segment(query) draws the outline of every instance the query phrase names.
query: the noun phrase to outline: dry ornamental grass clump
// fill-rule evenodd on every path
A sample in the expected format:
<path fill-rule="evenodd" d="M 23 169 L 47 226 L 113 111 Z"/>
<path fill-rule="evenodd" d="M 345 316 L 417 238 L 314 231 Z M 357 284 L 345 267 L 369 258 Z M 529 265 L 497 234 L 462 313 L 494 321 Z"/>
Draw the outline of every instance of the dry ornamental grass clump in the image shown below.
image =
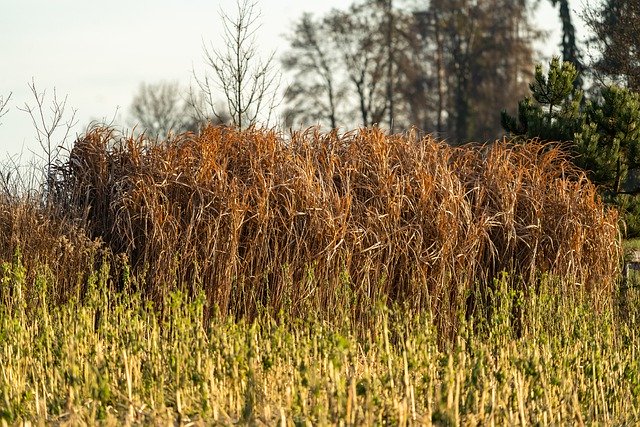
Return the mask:
<path fill-rule="evenodd" d="M 101 243 L 88 238 L 82 228 L 54 215 L 41 201 L 31 195 L 11 195 L 6 191 L 0 191 L 0 305 L 9 306 L 14 305 L 13 301 L 20 294 L 20 298 L 30 302 L 28 309 L 35 309 L 38 303 L 47 302 L 55 304 L 63 303 L 70 298 L 80 298 L 84 293 L 84 284 L 91 270 L 102 263 L 103 252 Z M 17 271 L 24 276 L 25 282 L 34 285 L 17 288 L 11 285 L 10 281 L 14 279 Z M 11 266 L 17 263 L 22 266 L 9 274 Z M 56 283 L 45 290 L 41 288 L 49 282 Z"/>
<path fill-rule="evenodd" d="M 442 331 L 454 328 L 456 312 L 464 308 L 468 315 L 490 301 L 495 280 L 504 270 L 510 274 L 513 287 L 528 293 L 542 273 L 564 277 L 579 292 L 593 298 L 596 307 L 609 304 L 620 261 L 617 211 L 606 208 L 597 196 L 595 188 L 558 148 L 533 141 L 517 145 L 502 140 L 490 145 L 454 148 L 428 137 L 420 139 L 411 134 L 390 136 L 374 128 L 339 135 L 309 130 L 285 137 L 275 132 L 255 129 L 240 132 L 227 127 L 208 127 L 200 135 L 184 134 L 163 143 L 151 144 L 142 139 L 119 137 L 111 129 L 95 128 L 77 141 L 67 161 L 59 165 L 55 191 L 56 205 L 68 215 L 83 219 L 93 237 L 102 237 L 114 253 L 125 252 L 137 274 L 144 274 L 143 293 L 156 300 L 176 288 L 193 292 L 204 291 L 209 304 L 226 314 L 253 317 L 263 308 L 300 315 L 311 310 L 332 317 L 342 314 L 364 322 L 367 308 L 379 302 L 398 303 L 416 310 L 431 309 Z"/>

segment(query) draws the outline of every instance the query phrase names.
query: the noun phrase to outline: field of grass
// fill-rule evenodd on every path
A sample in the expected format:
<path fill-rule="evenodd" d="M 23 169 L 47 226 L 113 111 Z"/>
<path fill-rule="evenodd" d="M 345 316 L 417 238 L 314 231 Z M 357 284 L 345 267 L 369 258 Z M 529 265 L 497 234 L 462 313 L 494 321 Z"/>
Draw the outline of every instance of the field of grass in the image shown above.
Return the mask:
<path fill-rule="evenodd" d="M 640 419 L 639 289 L 633 282 L 620 286 L 622 254 L 617 212 L 603 205 L 594 187 L 557 147 L 532 141 L 522 145 L 500 140 L 493 145 L 452 148 L 429 137 L 418 139 L 412 134 L 390 136 L 372 128 L 337 136 L 311 130 L 284 137 L 273 132 L 209 127 L 199 135 L 185 134 L 160 143 L 120 136 L 111 129 L 97 128 L 80 137 L 66 158 L 53 165 L 44 192 L 21 189 L 0 173 L 0 424 L 34 424 L 337 425 L 537 425 L 632 424 Z"/>
<path fill-rule="evenodd" d="M 463 326 L 452 341 L 441 341 L 430 315 L 412 315 L 399 309 L 373 308 L 377 327 L 364 331 L 346 320 L 329 323 L 311 316 L 303 320 L 263 316 L 250 322 L 225 319 L 203 324 L 204 297 L 190 300 L 178 293 L 170 295 L 161 307 L 154 308 L 130 290 L 115 294 L 108 290 L 108 265 L 90 275 L 87 298 L 52 307 L 43 298 L 30 301 L 21 298 L 21 290 L 26 286 L 24 268 L 17 259 L 2 266 L 2 291 L 13 290 L 12 298 L 3 300 L 0 309 L 0 417 L 4 424 L 28 422 L 73 425 L 103 423 L 109 425 L 148 423 L 294 425 L 342 424 L 537 425 L 630 424 L 640 419 L 640 370 L 637 295 L 626 295 L 623 303 L 597 313 L 576 295 L 560 292 L 556 281 L 544 279 L 541 293 L 527 297 L 509 292 L 505 282 L 497 283 L 496 306 L 490 323 L 461 319 Z M 525 320 L 517 333 L 513 331 L 513 307 L 520 307 Z M 51 284 L 45 273 L 35 279 L 43 297 Z"/>

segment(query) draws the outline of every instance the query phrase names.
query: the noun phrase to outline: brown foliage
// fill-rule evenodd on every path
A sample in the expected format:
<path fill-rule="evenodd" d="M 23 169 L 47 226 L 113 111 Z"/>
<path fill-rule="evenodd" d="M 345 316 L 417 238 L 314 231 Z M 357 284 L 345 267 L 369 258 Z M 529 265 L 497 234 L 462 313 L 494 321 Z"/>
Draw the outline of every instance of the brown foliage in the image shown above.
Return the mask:
<path fill-rule="evenodd" d="M 7 263 L 24 268 L 25 282 L 36 285 L 20 290 L 23 299 L 35 308 L 36 302 L 46 294 L 50 303 L 57 304 L 72 298 L 81 298 L 86 290 L 86 283 L 88 276 L 100 263 L 104 254 L 99 241 L 92 241 L 87 237 L 82 229 L 52 215 L 52 211 L 43 207 L 36 201 L 29 197 L 11 197 L 3 192 L 0 196 L 0 264 Z M 0 298 L 5 307 L 11 307 L 17 291 L 13 286 L 3 286 L 5 280 L 12 280 L 6 276 L 8 270 L 3 266 L 1 271 Z M 46 283 L 46 280 L 38 281 L 39 276 L 56 284 L 56 286 L 43 293 L 43 289 L 37 289 L 37 283 Z M 21 268 L 13 268 L 14 272 Z"/>
<path fill-rule="evenodd" d="M 84 221 L 92 236 L 104 239 L 114 253 L 125 252 L 137 273 L 145 272 L 144 293 L 155 300 L 176 287 L 189 292 L 204 291 L 211 307 L 218 307 L 222 313 L 253 317 L 262 307 L 299 316 L 311 310 L 325 317 L 343 313 L 358 321 L 365 321 L 366 308 L 379 301 L 402 304 L 416 310 L 431 309 L 442 330 L 450 330 L 461 307 L 473 311 L 479 301 L 486 301 L 496 278 L 505 270 L 514 278 L 511 282 L 526 291 L 543 272 L 564 277 L 598 304 L 609 304 L 621 257 L 616 212 L 603 207 L 594 187 L 557 148 L 534 141 L 517 146 L 501 140 L 491 145 L 454 148 L 428 137 L 418 140 L 412 134 L 389 136 L 374 128 L 343 134 L 324 134 L 312 129 L 286 138 L 274 132 L 251 129 L 241 132 L 225 127 L 208 127 L 201 135 L 185 134 L 163 144 L 147 144 L 143 139 L 119 138 L 109 129 L 94 129 L 77 141 L 67 162 L 60 165 L 56 193 L 59 207 Z"/>

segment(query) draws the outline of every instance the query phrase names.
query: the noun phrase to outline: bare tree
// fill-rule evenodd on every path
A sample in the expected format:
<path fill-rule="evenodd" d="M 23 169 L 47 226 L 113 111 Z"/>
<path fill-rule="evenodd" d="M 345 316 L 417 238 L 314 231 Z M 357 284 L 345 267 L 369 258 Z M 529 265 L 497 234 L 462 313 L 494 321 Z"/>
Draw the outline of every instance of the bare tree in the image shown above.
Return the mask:
<path fill-rule="evenodd" d="M 332 128 L 339 126 L 368 126 L 382 123 L 390 106 L 388 90 L 396 85 L 387 83 L 390 57 L 387 37 L 397 31 L 389 32 L 388 24 L 396 22 L 387 18 L 388 4 L 375 0 L 369 0 L 350 5 L 348 10 L 334 10 L 317 21 L 305 14 L 298 22 L 289 38 L 291 48 L 283 60 L 284 68 L 295 73 L 293 84 L 288 88 L 286 96 L 288 119 L 302 121 L 311 124 L 315 120 L 329 123 Z"/>
<path fill-rule="evenodd" d="M 314 20 L 309 13 L 303 15 L 299 22 L 294 27 L 293 34 L 289 36 L 290 48 L 283 60 L 283 65 L 286 70 L 295 71 L 294 81 L 287 89 L 285 96 L 288 107 L 285 113 L 287 123 L 292 126 L 294 119 L 309 123 L 316 122 L 325 122 L 333 129 L 338 128 L 339 116 L 338 106 L 345 94 L 345 86 L 335 74 L 340 62 L 337 53 L 328 36 L 325 22 Z M 309 108 L 310 103 L 314 104 L 318 108 Z"/>
<path fill-rule="evenodd" d="M 386 124 L 390 130 L 417 126 L 426 131 L 437 131 L 439 136 L 457 142 L 492 139 L 502 132 L 498 110 L 516 108 L 519 97 L 527 93 L 527 83 L 534 55 L 533 41 L 540 35 L 530 21 L 530 10 L 537 3 L 533 0 L 405 0 L 394 7 L 390 0 L 361 0 L 353 3 L 347 10 L 334 10 L 314 21 L 305 16 L 296 25 L 290 37 L 291 49 L 284 62 L 285 68 L 294 73 L 294 81 L 286 96 L 288 111 L 301 121 L 318 118 L 334 117 L 339 126 Z M 341 96 L 335 96 L 337 88 L 346 88 Z"/>
<path fill-rule="evenodd" d="M 217 89 L 222 90 L 233 125 L 241 129 L 254 125 L 263 117 L 267 124 L 277 105 L 276 98 L 278 94 L 280 75 L 275 69 L 274 52 L 265 60 L 260 59 L 256 35 L 259 25 L 260 14 L 257 8 L 257 2 L 249 0 L 237 0 L 236 16 L 231 16 L 222 11 L 224 50 L 217 50 L 212 45 L 203 47 L 206 66 L 214 73 L 205 73 L 201 78 L 194 74 L 196 82 L 204 97 L 206 105 L 215 116 L 221 119 L 221 115 L 216 107 L 216 99 Z"/>
<path fill-rule="evenodd" d="M 348 78 L 356 94 L 361 124 L 367 126 L 381 123 L 387 111 L 388 101 L 385 81 L 388 57 L 386 50 L 386 18 L 382 9 L 375 2 L 371 4 L 365 3 L 352 5 L 347 12 L 334 11 L 327 18 L 337 47 L 342 55 Z"/>
<path fill-rule="evenodd" d="M 201 126 L 210 121 L 215 121 L 219 119 L 199 115 L 202 109 L 202 103 L 187 90 L 183 90 L 177 82 L 160 82 L 153 84 L 141 84 L 139 89 L 133 100 L 130 108 L 131 112 L 131 125 L 138 126 L 151 137 L 162 140 L 167 138 L 172 133 L 179 134 L 187 131 L 198 132 Z M 228 116 L 219 115 L 224 118 L 228 120 Z M 194 101 L 199 102 L 194 105 Z"/>
<path fill-rule="evenodd" d="M 8 111 L 8 104 L 10 99 L 11 99 L 12 94 L 11 92 L 5 97 L 1 95 L 0 96 L 0 118 L 2 118 Z M 0 124 L 2 124 L 1 121 Z"/>
<path fill-rule="evenodd" d="M 504 109 L 511 111 L 516 108 L 519 97 L 526 95 L 535 52 L 533 42 L 541 36 L 530 21 L 530 12 L 537 2 L 530 0 L 432 0 L 424 16 L 428 27 L 426 48 L 432 51 L 436 67 L 438 103 L 438 130 L 453 143 L 460 143 L 472 140 L 484 141 L 493 139 L 502 133 L 498 111 Z"/>
<path fill-rule="evenodd" d="M 289 36 L 290 48 L 283 62 L 285 69 L 293 73 L 294 80 L 286 94 L 288 122 L 299 121 L 306 125 L 329 122 L 332 128 L 338 126 L 357 126 L 386 125 L 390 131 L 416 125 L 424 129 L 432 129 L 435 125 L 435 72 L 425 46 L 431 42 L 420 31 L 416 17 L 402 8 L 392 8 L 389 0 L 364 0 L 353 4 L 346 10 L 335 10 L 317 19 L 303 15 Z"/>
<path fill-rule="evenodd" d="M 640 91 L 640 3 L 636 0 L 605 0 L 600 2 L 588 1 L 581 17 L 590 31 L 588 45 L 594 56 L 590 55 L 591 71 L 596 79 L 606 84 L 612 83 L 621 84 L 634 91 Z"/>
<path fill-rule="evenodd" d="M 23 161 L 22 157 L 22 153 L 14 155 L 4 158 L 0 163 L 0 196 L 5 200 L 19 198 L 27 194 L 37 186 L 33 179 L 39 179 L 41 176 L 35 176 L 32 172 L 36 167 L 33 160 Z M 9 112 L 8 104 L 12 97 L 12 91 L 6 96 L 0 96 L 0 119 Z"/>
<path fill-rule="evenodd" d="M 71 129 L 77 124 L 76 115 L 76 110 L 67 111 L 67 96 L 60 100 L 54 87 L 53 94 L 50 104 L 47 109 L 46 102 L 46 91 L 38 91 L 34 80 L 28 85 L 34 98 L 35 105 L 30 105 L 26 103 L 19 109 L 29 114 L 36 133 L 36 138 L 44 154 L 34 153 L 39 158 L 45 162 L 45 190 L 47 201 L 55 178 L 53 175 L 53 164 L 58 158 L 71 132 Z"/>

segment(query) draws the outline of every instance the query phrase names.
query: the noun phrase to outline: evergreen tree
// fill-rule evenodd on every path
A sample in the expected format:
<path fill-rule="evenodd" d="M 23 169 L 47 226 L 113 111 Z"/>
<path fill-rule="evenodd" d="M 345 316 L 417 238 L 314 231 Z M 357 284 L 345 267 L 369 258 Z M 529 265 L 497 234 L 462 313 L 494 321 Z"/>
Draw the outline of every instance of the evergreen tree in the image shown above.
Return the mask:
<path fill-rule="evenodd" d="M 614 194 L 636 190 L 631 188 L 622 188 L 627 181 L 629 171 L 640 168 L 640 95 L 623 88 L 615 87 L 604 87 L 601 91 L 601 101 L 587 103 L 585 110 L 585 122 L 579 132 L 575 136 L 575 150 L 579 154 L 578 163 L 589 171 L 593 180 Z"/>
<path fill-rule="evenodd" d="M 532 96 L 519 101 L 517 117 L 510 116 L 504 109 L 501 114 L 501 122 L 504 129 L 513 136 L 535 137 L 548 141 L 570 141 L 574 139 L 574 134 L 581 129 L 583 118 L 580 111 L 580 104 L 582 97 L 582 92 L 573 85 L 577 75 L 577 71 L 574 65 L 568 62 L 561 63 L 560 59 L 556 57 L 551 60 L 549 70 L 545 76 L 541 65 L 536 66 L 533 82 L 529 86 Z"/>
<path fill-rule="evenodd" d="M 559 5 L 559 13 L 562 25 L 562 41 L 561 46 L 564 62 L 569 62 L 574 65 L 578 73 L 574 81 L 574 85 L 577 89 L 582 87 L 582 73 L 584 70 L 580 52 L 577 46 L 576 39 L 575 28 L 572 21 L 568 0 L 550 0 L 553 6 Z"/>
<path fill-rule="evenodd" d="M 606 202 L 616 205 L 622 214 L 626 225 L 626 237 L 636 237 L 640 235 L 640 184 L 638 180 L 640 169 L 640 95 L 621 87 L 606 87 L 601 90 L 601 102 L 587 103 L 585 111 L 586 121 L 580 133 L 576 134 L 575 147 L 580 156 L 577 160 L 578 165 L 587 170 L 592 180 L 600 186 L 600 192 Z"/>
<path fill-rule="evenodd" d="M 530 85 L 532 95 L 519 103 L 517 119 L 502 111 L 502 123 L 505 130 L 518 139 L 537 138 L 548 141 L 568 142 L 576 164 L 585 170 L 592 181 L 599 186 L 599 190 L 605 201 L 615 205 L 620 209 L 626 222 L 628 236 L 640 235 L 640 199 L 636 196 L 640 191 L 640 105 L 640 95 L 628 89 L 614 86 L 601 88 L 599 97 L 592 101 L 587 101 L 581 109 L 582 92 L 573 87 L 577 73 L 574 66 L 567 62 L 561 64 L 559 58 L 553 58 L 546 76 L 537 65 L 534 80 Z"/>

